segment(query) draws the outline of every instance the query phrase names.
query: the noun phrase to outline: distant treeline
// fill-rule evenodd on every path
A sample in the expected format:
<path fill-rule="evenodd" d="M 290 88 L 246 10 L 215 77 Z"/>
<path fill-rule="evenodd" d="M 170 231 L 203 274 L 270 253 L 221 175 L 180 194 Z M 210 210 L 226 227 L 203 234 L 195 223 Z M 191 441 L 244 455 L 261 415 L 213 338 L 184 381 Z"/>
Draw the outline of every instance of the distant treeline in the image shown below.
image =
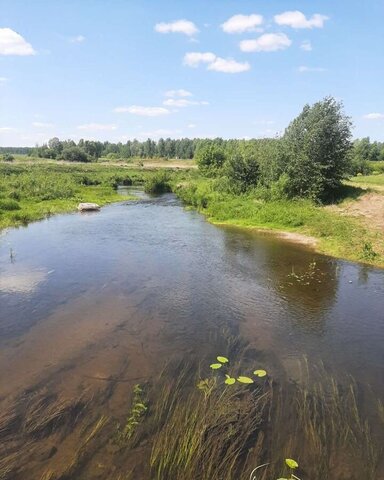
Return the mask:
<path fill-rule="evenodd" d="M 141 142 L 137 140 L 130 140 L 125 143 L 117 143 L 94 141 L 90 141 L 82 139 L 77 143 L 72 140 L 61 141 L 58 137 L 54 137 L 40 147 L 0 147 L 0 154 L 22 154 L 40 158 L 44 158 L 71 161 L 90 162 L 98 160 L 102 157 L 111 160 L 138 158 L 193 159 L 197 151 L 208 145 L 213 145 L 221 148 L 228 152 L 233 152 L 245 145 L 253 146 L 264 144 L 267 139 L 236 140 L 238 139 L 225 140 L 221 138 L 207 139 L 197 138 L 193 139 L 185 138 L 181 139 L 161 138 L 157 141 L 150 139 Z M 350 152 L 353 169 L 353 173 L 369 173 L 370 168 L 368 161 L 384 161 L 384 142 L 371 142 L 369 137 L 353 141 Z"/>
<path fill-rule="evenodd" d="M 0 145 L 0 154 L 15 154 L 28 155 L 32 152 L 33 148 L 31 147 L 1 147 Z"/>

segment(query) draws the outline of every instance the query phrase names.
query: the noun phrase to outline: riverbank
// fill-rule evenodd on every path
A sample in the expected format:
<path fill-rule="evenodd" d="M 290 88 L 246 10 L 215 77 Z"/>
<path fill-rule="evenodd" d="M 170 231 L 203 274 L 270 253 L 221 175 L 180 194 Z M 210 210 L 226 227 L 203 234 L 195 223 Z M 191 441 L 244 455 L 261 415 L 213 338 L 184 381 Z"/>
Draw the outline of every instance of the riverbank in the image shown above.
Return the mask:
<path fill-rule="evenodd" d="M 214 187 L 214 181 L 202 178 L 196 181 L 178 185 L 175 189 L 176 194 L 187 204 L 193 207 L 206 216 L 208 221 L 215 224 L 226 224 L 272 232 L 280 236 L 292 236 L 291 239 L 311 246 L 321 253 L 344 259 L 368 264 L 384 268 L 384 237 L 380 229 L 370 226 L 359 218 L 333 211 L 328 207 L 318 206 L 308 200 L 277 200 L 265 201 L 261 200 L 253 193 L 235 196 L 227 193 L 217 191 Z"/>
<path fill-rule="evenodd" d="M 91 164 L 73 164 L 73 165 L 53 163 L 22 164 L 18 163 L 12 164 L 0 163 L 0 229 L 28 224 L 33 221 L 37 221 L 55 214 L 74 211 L 80 202 L 94 202 L 101 206 L 109 203 L 132 199 L 135 197 L 120 195 L 117 191 L 117 186 L 123 184 L 127 185 L 144 181 L 145 176 L 141 172 L 130 169 L 129 174 L 126 168 L 122 167 Z"/>

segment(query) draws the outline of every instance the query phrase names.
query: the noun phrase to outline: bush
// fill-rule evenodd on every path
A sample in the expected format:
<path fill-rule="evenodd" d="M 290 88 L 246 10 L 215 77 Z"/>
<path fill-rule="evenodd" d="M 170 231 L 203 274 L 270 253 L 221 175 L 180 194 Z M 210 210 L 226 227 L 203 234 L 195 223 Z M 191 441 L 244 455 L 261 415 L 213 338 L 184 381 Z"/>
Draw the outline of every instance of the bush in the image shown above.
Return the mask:
<path fill-rule="evenodd" d="M 169 182 L 170 178 L 169 173 L 160 171 L 155 173 L 146 180 L 144 184 L 144 190 L 146 193 L 159 194 L 173 191 L 172 190 Z"/>
<path fill-rule="evenodd" d="M 20 210 L 20 206 L 17 201 L 10 199 L 0 199 L 0 210 L 12 211 L 19 210 Z"/>
<path fill-rule="evenodd" d="M 9 154 L 3 154 L 1 158 L 3 160 L 1 161 L 8 162 L 13 162 L 15 159 L 13 155 Z"/>
<path fill-rule="evenodd" d="M 91 160 L 90 158 L 85 151 L 78 147 L 74 146 L 70 147 L 68 147 L 63 150 L 60 157 L 61 160 L 72 162 L 90 162 Z"/>

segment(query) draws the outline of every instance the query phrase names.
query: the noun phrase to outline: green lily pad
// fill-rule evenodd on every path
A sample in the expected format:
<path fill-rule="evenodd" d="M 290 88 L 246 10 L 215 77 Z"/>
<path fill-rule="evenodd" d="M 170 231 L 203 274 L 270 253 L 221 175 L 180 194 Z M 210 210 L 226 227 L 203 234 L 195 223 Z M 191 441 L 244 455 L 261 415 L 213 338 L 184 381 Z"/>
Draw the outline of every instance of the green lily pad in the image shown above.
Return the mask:
<path fill-rule="evenodd" d="M 263 377 L 267 375 L 267 372 L 265 370 L 259 369 L 253 372 L 256 376 L 261 377 Z"/>
<path fill-rule="evenodd" d="M 225 383 L 228 385 L 233 385 L 236 381 L 236 379 L 226 374 L 226 378 Z"/>
<path fill-rule="evenodd" d="M 244 376 L 239 376 L 237 379 L 240 383 L 249 384 L 255 383 L 254 382 L 251 378 Z"/>
<path fill-rule="evenodd" d="M 210 367 L 212 369 L 218 369 L 222 367 L 222 364 L 220 363 L 213 363 L 215 364 L 211 364 Z"/>
<path fill-rule="evenodd" d="M 286 460 L 285 458 L 285 461 L 287 465 L 289 468 L 294 469 L 298 468 L 299 465 L 298 464 L 295 460 L 287 458 Z"/>
<path fill-rule="evenodd" d="M 227 358 L 223 356 L 217 356 L 217 360 L 222 363 L 225 364 L 223 363 L 227 363 L 229 362 L 228 358 Z"/>

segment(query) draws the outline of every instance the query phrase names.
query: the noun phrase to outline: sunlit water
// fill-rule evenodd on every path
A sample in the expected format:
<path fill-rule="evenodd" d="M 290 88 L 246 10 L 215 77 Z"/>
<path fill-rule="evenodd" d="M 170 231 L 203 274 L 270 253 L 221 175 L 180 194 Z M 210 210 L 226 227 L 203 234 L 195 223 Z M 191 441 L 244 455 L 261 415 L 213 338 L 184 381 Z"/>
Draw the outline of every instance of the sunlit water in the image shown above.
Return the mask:
<path fill-rule="evenodd" d="M 77 395 L 84 388 L 99 388 L 97 381 L 124 377 L 124 381 L 146 381 L 173 356 L 215 356 L 222 353 L 214 341 L 214 332 L 229 327 L 235 330 L 256 349 L 259 365 L 276 378 L 299 380 L 299 361 L 306 357 L 309 363 L 323 362 L 325 367 L 341 377 L 351 374 L 378 395 L 383 394 L 384 328 L 384 271 L 319 255 L 308 248 L 262 234 L 231 227 L 217 227 L 210 224 L 198 213 L 185 210 L 172 194 L 150 199 L 142 194 L 139 200 L 107 206 L 97 213 L 60 215 L 28 226 L 3 232 L 0 239 L 0 400 L 7 406 L 16 398 L 43 389 L 68 396 Z M 124 393 L 117 393 L 107 406 L 111 412 L 124 412 Z"/>

